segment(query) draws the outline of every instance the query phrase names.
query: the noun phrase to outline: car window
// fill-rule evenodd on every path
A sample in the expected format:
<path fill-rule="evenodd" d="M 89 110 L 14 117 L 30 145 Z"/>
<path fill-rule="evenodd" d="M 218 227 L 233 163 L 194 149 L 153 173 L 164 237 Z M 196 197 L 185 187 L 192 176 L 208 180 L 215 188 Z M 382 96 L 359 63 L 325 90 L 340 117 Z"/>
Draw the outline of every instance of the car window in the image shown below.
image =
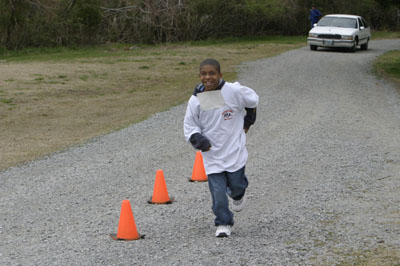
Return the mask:
<path fill-rule="evenodd" d="M 366 22 L 364 18 L 361 18 L 361 19 L 363 22 L 365 28 L 368 28 L 369 26 L 367 22 Z"/>
<path fill-rule="evenodd" d="M 337 17 L 323 17 L 318 23 L 317 25 L 320 26 L 343 27 L 344 28 L 357 28 L 357 20 L 353 18 Z"/>
<path fill-rule="evenodd" d="M 361 19 L 359 18 L 358 17 L 359 27 L 364 26 L 364 25 Z"/>

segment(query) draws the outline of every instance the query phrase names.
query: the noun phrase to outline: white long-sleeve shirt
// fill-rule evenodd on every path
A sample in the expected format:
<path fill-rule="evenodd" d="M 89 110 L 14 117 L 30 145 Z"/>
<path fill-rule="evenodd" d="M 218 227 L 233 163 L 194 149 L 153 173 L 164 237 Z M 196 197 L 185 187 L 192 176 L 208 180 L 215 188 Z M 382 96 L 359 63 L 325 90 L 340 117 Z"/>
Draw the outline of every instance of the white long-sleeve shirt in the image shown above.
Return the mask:
<path fill-rule="evenodd" d="M 206 152 L 202 152 L 205 169 L 207 174 L 220 173 L 225 171 L 234 172 L 242 168 L 247 163 L 248 153 L 246 147 L 246 135 L 243 129 L 245 110 L 244 108 L 255 108 L 258 103 L 258 95 L 250 88 L 240 85 L 238 82 L 232 83 L 225 82 L 221 90 L 215 91 L 198 93 L 197 95 L 192 95 L 188 103 L 184 123 L 184 134 L 187 142 L 194 133 L 199 133 L 209 139 L 212 146 L 210 150 Z"/>

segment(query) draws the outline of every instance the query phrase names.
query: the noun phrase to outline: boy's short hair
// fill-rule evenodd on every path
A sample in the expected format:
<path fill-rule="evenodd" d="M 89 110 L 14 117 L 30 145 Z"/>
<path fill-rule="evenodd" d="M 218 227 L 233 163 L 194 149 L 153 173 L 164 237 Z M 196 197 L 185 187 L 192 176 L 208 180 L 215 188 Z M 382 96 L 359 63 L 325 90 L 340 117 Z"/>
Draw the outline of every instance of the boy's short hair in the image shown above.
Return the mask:
<path fill-rule="evenodd" d="M 210 65 L 215 67 L 217 70 L 219 74 L 221 72 L 221 68 L 219 62 L 217 60 L 210 58 L 206 59 L 200 64 L 200 71 L 202 67 L 206 65 Z"/>

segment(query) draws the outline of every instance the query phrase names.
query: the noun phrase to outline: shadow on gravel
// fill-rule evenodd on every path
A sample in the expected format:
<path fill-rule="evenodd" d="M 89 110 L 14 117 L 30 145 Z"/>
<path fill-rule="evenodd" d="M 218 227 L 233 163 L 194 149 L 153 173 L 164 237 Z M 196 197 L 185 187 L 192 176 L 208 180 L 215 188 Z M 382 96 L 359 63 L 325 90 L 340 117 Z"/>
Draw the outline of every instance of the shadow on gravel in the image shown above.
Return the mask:
<path fill-rule="evenodd" d="M 344 48 L 335 48 L 317 47 L 319 48 L 315 51 L 310 51 L 313 52 L 321 52 L 340 53 L 347 53 L 351 54 L 360 53 L 370 53 L 374 51 L 374 49 L 370 49 L 366 50 L 357 49 L 356 52 L 352 52 L 351 50 Z"/>

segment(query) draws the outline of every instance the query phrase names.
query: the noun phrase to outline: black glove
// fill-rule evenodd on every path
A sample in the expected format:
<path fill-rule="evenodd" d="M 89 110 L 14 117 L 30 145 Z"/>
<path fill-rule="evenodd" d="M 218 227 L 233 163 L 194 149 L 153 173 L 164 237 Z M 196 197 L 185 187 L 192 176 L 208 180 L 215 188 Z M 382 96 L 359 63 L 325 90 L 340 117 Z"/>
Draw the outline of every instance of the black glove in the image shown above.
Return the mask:
<path fill-rule="evenodd" d="M 210 149 L 211 145 L 210 141 L 200 133 L 193 133 L 195 134 L 191 135 L 190 139 L 189 139 L 194 148 L 198 149 L 204 152 L 208 151 Z"/>
<path fill-rule="evenodd" d="M 254 124 L 256 120 L 256 108 L 245 108 L 246 112 L 246 114 L 244 118 L 244 129 L 248 129 L 247 130 L 251 127 L 250 126 Z"/>

